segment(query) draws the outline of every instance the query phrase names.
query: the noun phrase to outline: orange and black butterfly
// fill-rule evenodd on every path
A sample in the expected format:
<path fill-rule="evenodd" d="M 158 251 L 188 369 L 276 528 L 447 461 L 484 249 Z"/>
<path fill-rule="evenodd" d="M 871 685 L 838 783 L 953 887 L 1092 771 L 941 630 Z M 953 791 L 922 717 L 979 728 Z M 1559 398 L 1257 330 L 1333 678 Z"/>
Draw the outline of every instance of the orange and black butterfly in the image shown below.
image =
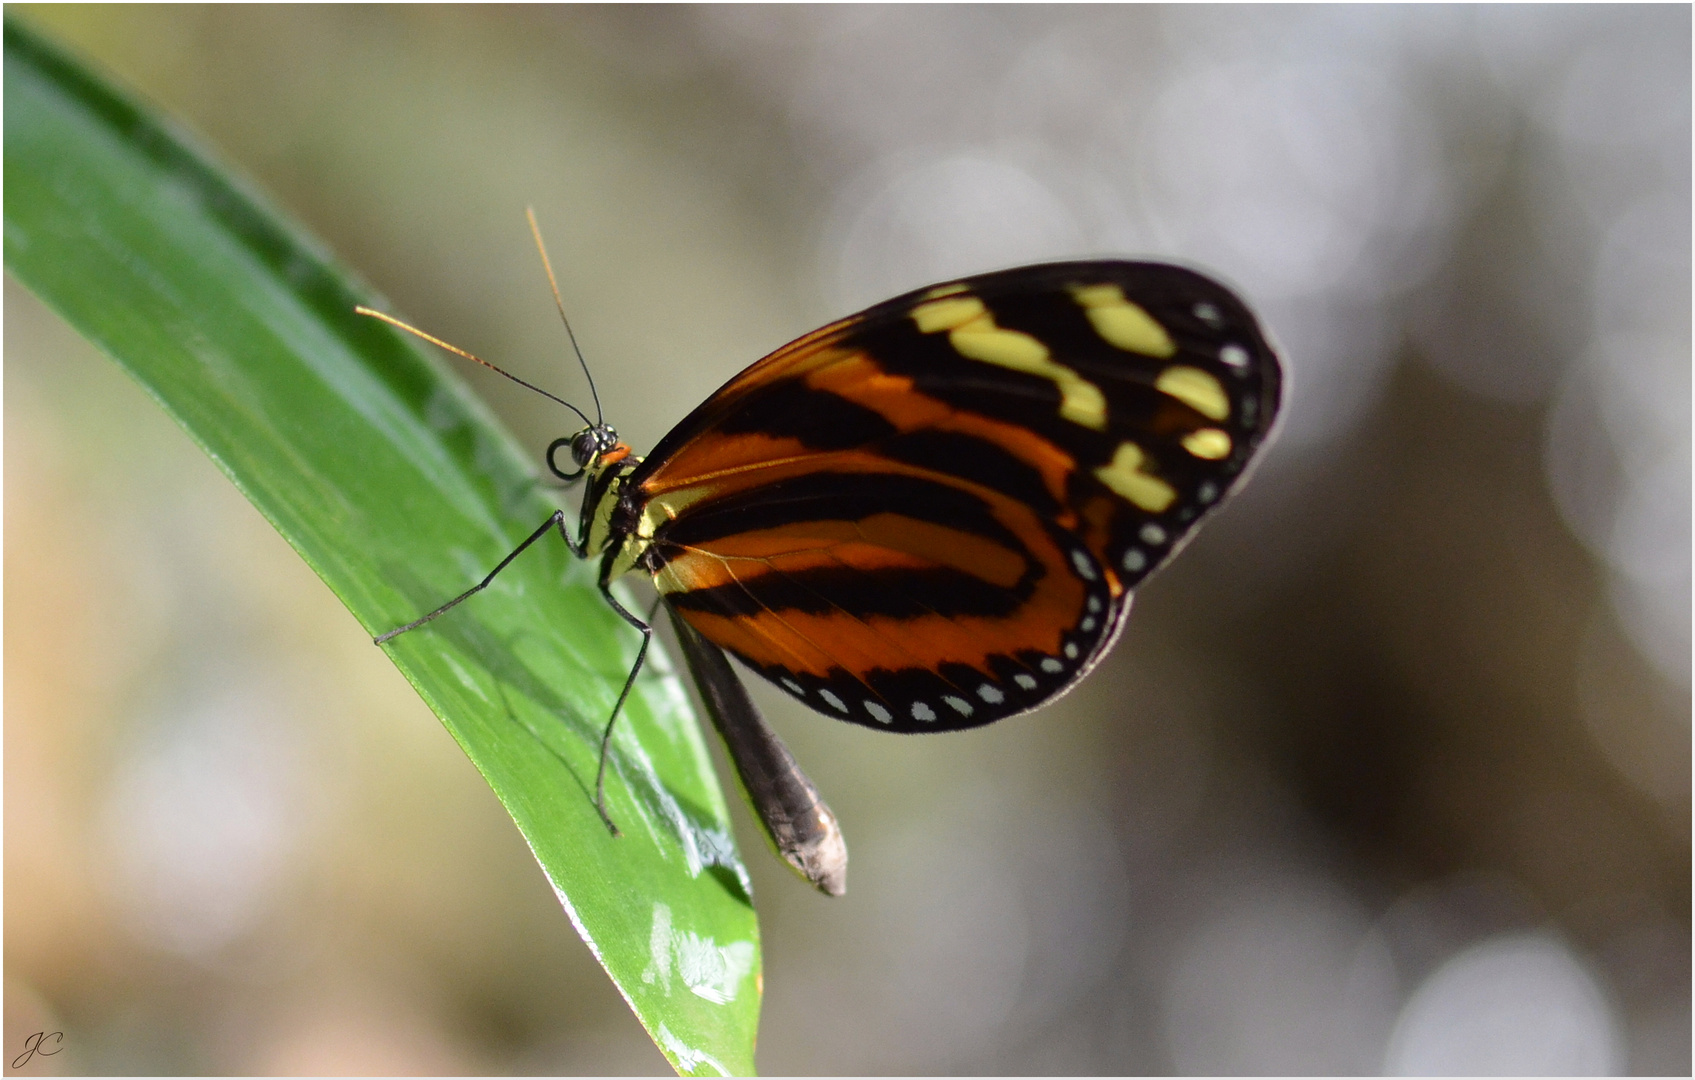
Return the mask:
<path fill-rule="evenodd" d="M 817 330 L 758 361 L 715 392 L 642 459 L 599 419 L 548 447 L 548 467 L 563 480 L 588 482 L 574 538 L 558 512 L 474 589 L 386 638 L 419 625 L 484 587 L 521 550 L 555 528 L 576 556 L 600 559 L 600 588 L 609 605 L 647 637 L 652 629 L 613 598 L 610 583 L 632 570 L 649 576 L 670 611 L 710 712 L 729 743 L 746 788 L 783 855 L 824 891 L 839 892 L 846 856 L 833 817 L 752 706 L 719 649 L 823 715 L 881 730 L 914 734 L 976 727 L 1037 708 L 1073 688 L 1106 653 L 1122 627 L 1135 587 L 1174 553 L 1243 477 L 1279 412 L 1281 368 L 1251 312 L 1229 289 L 1190 269 L 1149 262 L 1091 261 L 1035 265 L 970 277 L 909 293 Z"/>

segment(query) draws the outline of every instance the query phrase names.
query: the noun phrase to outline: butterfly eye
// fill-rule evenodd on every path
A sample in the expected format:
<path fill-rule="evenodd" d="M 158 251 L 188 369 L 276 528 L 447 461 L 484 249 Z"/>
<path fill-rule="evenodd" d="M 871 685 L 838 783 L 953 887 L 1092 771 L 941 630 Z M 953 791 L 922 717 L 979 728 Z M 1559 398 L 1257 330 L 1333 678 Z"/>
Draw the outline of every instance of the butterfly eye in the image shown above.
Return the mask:
<path fill-rule="evenodd" d="M 586 468 L 598 453 L 607 448 L 601 441 L 597 430 L 589 429 L 580 433 L 572 440 L 571 449 L 573 461 L 581 468 Z"/>
<path fill-rule="evenodd" d="M 555 439 L 547 448 L 545 459 L 548 468 L 556 476 L 568 482 L 575 481 L 583 476 L 589 464 L 602 449 L 595 429 L 589 428 L 572 437 Z M 556 462 L 556 455 L 559 449 L 569 446 L 573 462 L 578 466 L 575 472 L 564 472 Z"/>

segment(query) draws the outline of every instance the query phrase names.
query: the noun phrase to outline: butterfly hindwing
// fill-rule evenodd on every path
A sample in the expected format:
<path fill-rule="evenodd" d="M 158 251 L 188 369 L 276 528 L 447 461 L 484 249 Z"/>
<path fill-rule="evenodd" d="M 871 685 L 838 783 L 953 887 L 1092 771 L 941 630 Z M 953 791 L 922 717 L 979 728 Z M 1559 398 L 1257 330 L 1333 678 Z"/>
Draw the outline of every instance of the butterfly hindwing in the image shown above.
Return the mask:
<path fill-rule="evenodd" d="M 732 380 L 666 437 L 629 481 L 655 580 L 671 605 L 701 634 L 824 714 L 905 732 L 971 727 L 1031 709 L 1071 687 L 1110 644 L 1137 583 L 1165 560 L 1237 481 L 1275 418 L 1280 388 L 1278 363 L 1247 310 L 1227 289 L 1192 271 L 1158 264 L 1088 262 L 1027 267 L 917 291 L 836 323 L 777 351 Z"/>

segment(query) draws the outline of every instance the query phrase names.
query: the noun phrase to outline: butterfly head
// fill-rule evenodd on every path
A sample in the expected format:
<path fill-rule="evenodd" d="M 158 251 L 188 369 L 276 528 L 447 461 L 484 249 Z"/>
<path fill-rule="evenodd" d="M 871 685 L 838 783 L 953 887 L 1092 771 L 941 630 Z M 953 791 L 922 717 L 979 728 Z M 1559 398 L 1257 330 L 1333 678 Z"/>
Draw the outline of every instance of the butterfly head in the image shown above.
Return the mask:
<path fill-rule="evenodd" d="M 549 469 L 558 477 L 568 482 L 574 482 L 589 473 L 598 471 L 630 457 L 631 449 L 619 440 L 617 433 L 610 425 L 599 423 L 586 428 L 571 436 L 554 440 L 547 450 L 546 459 Z M 577 469 L 571 472 L 562 471 L 556 461 L 556 453 L 563 447 L 569 447 L 571 458 Z"/>

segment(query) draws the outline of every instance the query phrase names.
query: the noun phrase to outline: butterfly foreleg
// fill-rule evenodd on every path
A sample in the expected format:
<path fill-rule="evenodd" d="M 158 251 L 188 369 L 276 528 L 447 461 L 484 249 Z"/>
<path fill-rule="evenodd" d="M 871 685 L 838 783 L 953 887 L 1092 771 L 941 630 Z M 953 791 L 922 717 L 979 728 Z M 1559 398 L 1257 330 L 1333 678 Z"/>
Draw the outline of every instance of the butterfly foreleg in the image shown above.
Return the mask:
<path fill-rule="evenodd" d="M 651 624 L 628 611 L 612 594 L 609 580 L 603 577 L 599 587 L 605 602 L 623 619 L 642 633 L 643 638 L 636 657 L 603 732 L 596 778 L 596 808 L 605 823 L 614 835 L 619 835 L 619 831 L 605 808 L 604 785 L 607 760 L 615 724 L 643 666 L 653 633 Z"/>
<path fill-rule="evenodd" d="M 411 622 L 375 637 L 374 643 L 380 645 L 399 635 L 423 625 L 442 615 L 464 601 L 487 588 L 499 573 L 503 570 L 530 546 L 547 534 L 550 529 L 556 529 L 570 551 L 578 558 L 582 558 L 582 544 L 570 536 L 565 527 L 565 512 L 561 509 L 555 513 L 512 551 L 478 583 L 434 610 Z"/>

